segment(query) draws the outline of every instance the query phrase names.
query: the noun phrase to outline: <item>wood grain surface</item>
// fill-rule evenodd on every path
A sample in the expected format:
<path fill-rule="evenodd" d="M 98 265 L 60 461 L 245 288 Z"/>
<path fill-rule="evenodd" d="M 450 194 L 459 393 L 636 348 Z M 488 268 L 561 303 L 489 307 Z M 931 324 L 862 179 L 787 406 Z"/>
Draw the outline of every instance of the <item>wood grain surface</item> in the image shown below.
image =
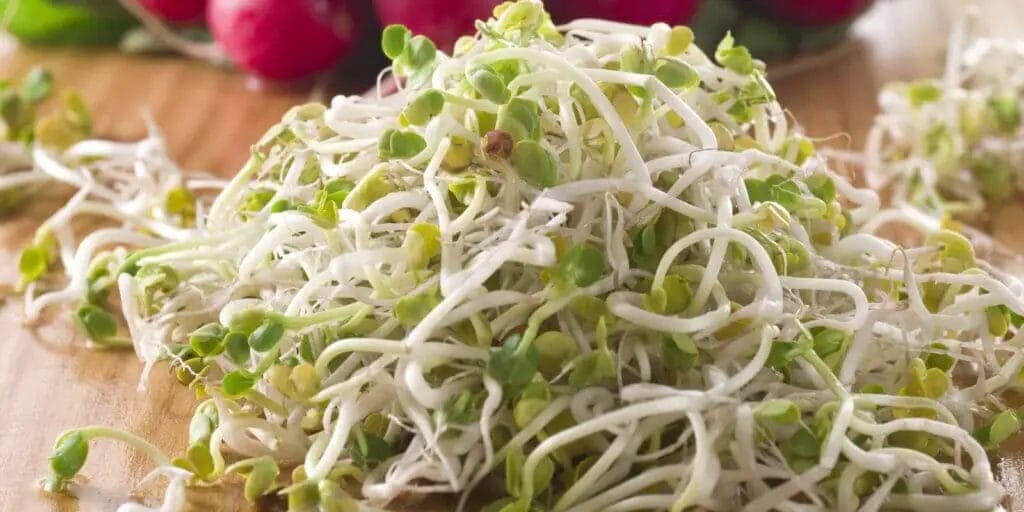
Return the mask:
<path fill-rule="evenodd" d="M 77 499 L 49 497 L 36 490 L 55 436 L 66 428 L 99 423 L 126 429 L 153 440 L 169 454 L 183 450 L 193 401 L 188 392 L 175 383 L 168 373 L 157 368 L 145 391 L 138 390 L 140 366 L 133 354 L 89 349 L 71 327 L 66 311 L 53 311 L 47 320 L 33 329 L 23 326 L 20 299 L 10 298 L 0 304 L 0 511 L 111 511 L 132 492 L 160 493 L 160 486 L 133 487 L 151 468 L 148 461 L 121 445 L 102 441 L 94 443 Z M 127 56 L 100 50 L 28 49 L 0 41 L 0 78 L 16 76 L 35 64 L 54 71 L 59 85 L 79 89 L 93 108 L 97 136 L 132 141 L 145 133 L 141 112 L 148 111 L 166 134 L 171 155 L 187 169 L 201 169 L 231 175 L 243 161 L 250 146 L 290 105 L 305 101 L 309 92 L 300 89 L 254 91 L 241 75 L 176 58 Z M 949 29 L 965 8 L 961 0 L 882 0 L 855 26 L 853 41 L 827 61 L 774 81 L 782 101 L 812 136 L 830 139 L 829 145 L 858 148 L 876 110 L 875 98 L 880 83 L 939 74 Z M 54 204 L 33 204 L 25 215 L 0 220 L 0 283 L 13 284 L 17 279 L 15 263 L 17 251 Z M 981 0 L 982 25 L 990 34 L 1024 36 L 1024 0 Z M 992 210 L 987 227 L 999 241 L 1018 251 L 1024 250 L 1024 205 L 1021 201 Z M 1024 441 L 1019 440 L 999 458 L 998 467 L 1015 509 L 1024 511 Z M 195 493 L 195 510 L 245 510 L 236 485 Z"/>

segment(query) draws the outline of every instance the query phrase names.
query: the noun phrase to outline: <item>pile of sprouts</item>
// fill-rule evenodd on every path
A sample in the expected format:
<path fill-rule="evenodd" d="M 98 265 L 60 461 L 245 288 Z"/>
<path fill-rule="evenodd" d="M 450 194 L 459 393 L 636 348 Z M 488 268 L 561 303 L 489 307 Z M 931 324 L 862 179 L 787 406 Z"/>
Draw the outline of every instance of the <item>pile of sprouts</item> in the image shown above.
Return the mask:
<path fill-rule="evenodd" d="M 85 139 L 64 149 L 35 143 L 33 174 L 76 186 L 78 193 L 42 226 L 20 261 L 29 321 L 49 307 L 68 306 L 93 344 L 132 347 L 149 371 L 162 360 L 201 398 L 189 427 L 187 452 L 174 459 L 139 437 L 108 427 L 74 428 L 57 438 L 46 488 L 65 491 L 85 464 L 91 439 L 112 437 L 143 450 L 170 483 L 160 511 L 182 510 L 187 490 L 240 474 L 248 500 L 279 496 L 291 511 L 397 509 L 419 495 L 447 496 L 449 509 L 503 512 L 673 510 L 872 510 L 894 508 L 960 511 L 998 509 L 1003 496 L 987 454 L 1019 429 L 1020 419 L 1001 397 L 1024 379 L 1024 284 L 976 258 L 971 243 L 956 231 L 918 223 L 924 244 L 904 248 L 877 235 L 880 197 L 835 173 L 789 120 L 764 77 L 764 65 L 726 36 L 711 57 L 697 48 L 687 27 L 637 26 L 585 19 L 556 28 L 537 0 L 502 4 L 448 55 L 399 25 L 386 28 L 382 45 L 402 88 L 386 98 L 336 97 L 329 105 L 296 106 L 254 146 L 251 159 L 230 182 L 186 179 L 166 156 L 158 133 L 134 145 Z M 77 239 L 74 220 L 101 216 L 109 226 Z M 153 510 L 132 502 L 123 511 Z"/>
<path fill-rule="evenodd" d="M 880 186 L 892 183 L 894 203 L 910 205 L 933 216 L 951 215 L 971 219 L 983 217 L 987 205 L 1005 200 L 1024 190 L 1024 124 L 1021 119 L 1024 108 L 1024 40 L 966 37 L 970 29 L 969 19 L 956 27 L 951 38 L 944 75 L 940 78 L 890 84 L 880 94 L 879 103 L 881 112 L 869 134 L 863 162 L 873 184 Z"/>
<path fill-rule="evenodd" d="M 15 212 L 40 184 L 48 180 L 45 174 L 25 171 L 33 166 L 31 147 L 37 139 L 46 141 L 51 146 L 64 147 L 89 135 L 91 128 L 91 121 L 83 100 L 75 91 L 64 92 L 61 108 L 41 115 L 38 111 L 39 104 L 51 97 L 53 86 L 53 76 L 43 68 L 32 68 L 18 85 L 8 80 L 0 80 L 0 216 Z"/>

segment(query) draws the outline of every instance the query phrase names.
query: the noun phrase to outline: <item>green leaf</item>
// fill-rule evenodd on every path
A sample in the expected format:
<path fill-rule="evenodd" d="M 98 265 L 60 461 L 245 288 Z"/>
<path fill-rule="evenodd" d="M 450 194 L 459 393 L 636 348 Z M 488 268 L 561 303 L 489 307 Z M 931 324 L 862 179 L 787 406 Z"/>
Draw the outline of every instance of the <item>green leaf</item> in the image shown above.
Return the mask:
<path fill-rule="evenodd" d="M 310 480 L 306 480 L 297 483 L 288 488 L 287 510 L 292 511 L 312 511 L 318 509 L 320 498 L 320 494 L 317 482 Z"/>
<path fill-rule="evenodd" d="M 1015 188 L 1016 172 L 1012 164 L 992 153 L 986 153 L 978 155 L 974 155 L 969 159 L 968 166 L 977 181 L 984 196 L 988 199 L 1000 201 L 1009 198 L 1014 192 Z"/>
<path fill-rule="evenodd" d="M 387 26 L 382 33 L 381 44 L 383 53 L 391 60 L 396 60 L 405 52 L 406 46 L 411 36 L 410 31 L 403 25 L 393 24 Z"/>
<path fill-rule="evenodd" d="M 188 432 L 189 432 L 189 443 L 192 444 L 208 439 L 212 434 L 216 427 L 219 420 L 217 409 L 213 404 L 208 403 L 198 408 L 190 421 Z"/>
<path fill-rule="evenodd" d="M 615 378 L 616 374 L 616 364 L 614 356 L 608 349 L 600 350 L 600 349 L 581 355 L 577 360 L 569 377 L 568 381 L 571 386 L 578 388 L 583 388 L 596 385 L 607 379 Z"/>
<path fill-rule="evenodd" d="M 919 107 L 927 103 L 938 101 L 941 97 L 941 89 L 934 82 L 926 80 L 920 80 L 908 84 L 906 92 L 908 100 L 913 107 Z"/>
<path fill-rule="evenodd" d="M 835 185 L 832 179 L 823 173 L 816 173 L 807 178 L 806 184 L 811 193 L 820 199 L 826 202 L 830 202 L 836 199 L 837 193 Z"/>
<path fill-rule="evenodd" d="M 423 137 L 416 133 L 411 131 L 404 131 L 391 129 L 384 132 L 379 139 L 378 148 L 378 153 L 381 160 L 400 159 L 406 159 L 415 156 L 426 149 L 426 142 Z"/>
<path fill-rule="evenodd" d="M 797 153 L 794 161 L 798 165 L 803 165 L 810 157 L 814 155 L 816 150 L 811 140 L 805 137 L 798 137 L 797 148 Z M 827 188 L 821 189 L 817 192 L 814 192 L 814 189 L 811 189 L 813 194 L 826 201 L 830 201 L 835 198 L 835 194 Z M 831 195 L 832 199 L 825 199 Z M 833 188 L 834 190 L 834 183 L 832 183 Z"/>
<path fill-rule="evenodd" d="M 598 297 L 587 295 L 581 295 L 573 298 L 569 305 L 569 310 L 581 320 L 592 323 L 598 322 L 600 318 L 609 314 L 604 300 Z"/>
<path fill-rule="evenodd" d="M 229 330 L 218 323 L 210 323 L 202 326 L 191 334 L 189 340 L 190 347 L 200 356 L 209 356 L 216 355 L 224 351 L 223 341 Z"/>
<path fill-rule="evenodd" d="M 249 193 L 245 198 L 240 207 L 240 210 L 244 212 L 259 212 L 266 206 L 275 195 L 275 191 L 271 189 L 258 189 Z"/>
<path fill-rule="evenodd" d="M 283 336 L 284 332 L 284 325 L 278 320 L 267 318 L 252 332 L 248 339 L 248 344 L 255 352 L 265 352 L 269 351 L 276 346 Z"/>
<path fill-rule="evenodd" d="M 667 366 L 678 371 L 685 371 L 692 368 L 700 352 L 689 334 L 683 333 L 673 333 L 661 335 L 661 353 L 664 361 Z"/>
<path fill-rule="evenodd" d="M 715 54 L 716 61 L 725 68 L 742 75 L 748 75 L 754 72 L 754 65 L 752 57 L 749 51 L 744 46 L 735 46 L 735 41 L 730 31 L 727 33 L 717 47 Z"/>
<path fill-rule="evenodd" d="M 573 338 L 559 331 L 548 331 L 541 334 L 534 340 L 533 345 L 537 348 L 539 356 L 539 370 L 547 377 L 553 377 L 560 373 L 565 364 L 579 355 L 581 349 Z"/>
<path fill-rule="evenodd" d="M 553 155 L 538 143 L 532 140 L 523 140 L 514 145 L 510 158 L 518 173 L 527 183 L 542 189 L 554 186 L 557 182 L 558 175 L 557 164 Z"/>
<path fill-rule="evenodd" d="M 225 394 L 230 397 L 237 397 L 241 396 L 251 389 L 255 384 L 258 377 L 244 370 L 235 370 L 225 375 L 222 380 L 221 386 Z"/>
<path fill-rule="evenodd" d="M 317 485 L 320 504 L 320 510 L 324 512 L 360 512 L 363 508 L 360 503 L 347 493 L 338 482 L 344 477 L 350 475 L 355 476 L 356 472 L 363 472 L 358 468 L 352 466 L 348 473 L 343 473 L 338 476 L 334 476 L 329 473 L 327 478 L 320 481 Z M 340 465 L 335 468 L 344 468 L 346 465 Z"/>
<path fill-rule="evenodd" d="M 442 161 L 442 168 L 450 172 L 459 172 L 467 168 L 472 162 L 475 146 L 465 138 L 454 135 L 451 139 L 451 143 Z"/>
<path fill-rule="evenodd" d="M 989 333 L 996 337 L 1002 337 L 1006 335 L 1009 329 L 1010 321 L 1009 309 L 1005 305 L 1001 305 L 988 306 L 985 310 Z"/>
<path fill-rule="evenodd" d="M 989 441 L 992 446 L 996 447 L 1015 434 L 1021 429 L 1021 420 L 1015 410 L 1005 410 L 995 417 L 989 427 Z"/>
<path fill-rule="evenodd" d="M 326 183 L 323 190 L 325 191 L 328 199 L 339 205 L 343 204 L 348 195 L 355 188 L 355 184 L 353 181 L 343 178 L 336 178 Z"/>
<path fill-rule="evenodd" d="M 405 56 L 410 67 L 415 68 L 420 68 L 427 67 L 434 62 L 437 52 L 436 46 L 430 39 L 422 35 L 417 35 L 409 39 L 405 46 Z"/>
<path fill-rule="evenodd" d="M 685 311 L 689 306 L 692 299 L 692 290 L 687 280 L 678 274 L 668 274 L 663 281 L 661 287 L 652 289 L 644 298 L 644 306 L 651 311 L 659 314 L 674 315 Z"/>
<path fill-rule="evenodd" d="M 86 334 L 89 339 L 98 343 L 103 343 L 116 336 L 118 327 L 114 316 L 102 309 L 92 304 L 83 304 L 78 309 L 74 315 L 76 321 Z"/>
<path fill-rule="evenodd" d="M 308 216 L 319 226 L 325 229 L 333 229 L 337 227 L 338 223 L 338 205 L 323 188 L 317 191 L 311 204 L 307 205 L 298 205 L 297 210 Z"/>
<path fill-rule="evenodd" d="M 354 210 L 361 211 L 377 200 L 394 191 L 396 187 L 387 177 L 386 166 L 379 166 L 372 171 L 360 180 L 346 197 L 342 206 Z"/>
<path fill-rule="evenodd" d="M 445 99 L 441 92 L 435 89 L 426 89 L 420 93 L 410 101 L 403 111 L 404 118 L 411 124 L 416 125 L 421 125 L 425 124 L 432 118 L 441 112 L 445 103 Z"/>
<path fill-rule="evenodd" d="M 956 232 L 945 229 L 930 233 L 926 241 L 928 245 L 934 245 L 939 247 L 943 270 L 947 272 L 958 273 L 976 266 L 976 259 L 973 246 L 967 238 Z"/>
<path fill-rule="evenodd" d="M 166 194 L 164 207 L 168 214 L 179 216 L 182 220 L 183 224 L 190 225 L 194 224 L 196 213 L 196 199 L 190 190 L 184 187 L 175 187 Z"/>
<path fill-rule="evenodd" d="M 539 109 L 537 102 L 517 97 L 500 106 L 498 110 L 495 129 L 501 131 L 508 132 L 512 137 L 514 142 L 518 143 L 525 140 L 538 141 L 541 135 Z"/>
<path fill-rule="evenodd" d="M 501 384 L 508 394 L 512 395 L 516 394 L 530 383 L 537 372 L 539 361 L 539 350 L 531 344 L 521 355 L 517 351 L 522 338 L 517 335 L 506 339 L 500 348 L 492 349 L 487 365 L 487 371 L 489 375 Z"/>
<path fill-rule="evenodd" d="M 271 457 L 261 457 L 253 463 L 245 482 L 244 495 L 247 501 L 251 503 L 256 502 L 258 498 L 266 494 L 276 487 L 276 481 L 279 474 L 279 469 L 277 464 Z"/>
<path fill-rule="evenodd" d="M 198 378 L 204 375 L 210 364 L 200 357 L 192 357 L 182 361 L 175 361 L 172 365 L 176 378 L 182 385 L 189 386 Z"/>
<path fill-rule="evenodd" d="M 657 65 L 655 75 L 658 79 L 668 87 L 672 89 L 690 89 L 696 87 L 700 82 L 700 75 L 687 63 L 674 59 L 661 59 Z"/>
<path fill-rule="evenodd" d="M 1016 94 L 1006 94 L 988 99 L 988 107 L 994 118 L 997 126 L 1000 131 L 1007 134 L 1014 134 L 1021 125 L 1021 111 L 1020 100 Z"/>
<path fill-rule="evenodd" d="M 465 178 L 452 180 L 447 186 L 449 194 L 454 201 L 461 205 L 466 205 L 470 203 L 476 187 L 477 182 L 479 178 Z"/>
<path fill-rule="evenodd" d="M 18 266 L 19 273 L 21 274 L 21 281 L 22 285 L 39 280 L 45 274 L 49 267 L 50 254 L 46 248 L 38 246 L 30 246 L 23 249 L 19 257 Z"/>
<path fill-rule="evenodd" d="M 930 345 L 930 350 L 924 358 L 924 363 L 927 368 L 936 368 L 944 372 L 949 371 L 954 365 L 956 361 L 954 357 L 948 354 L 948 350 L 946 346 L 940 343 L 934 343 Z"/>
<path fill-rule="evenodd" d="M 517 401 L 513 409 L 513 418 L 515 425 L 519 428 L 524 428 L 548 405 L 549 401 L 540 399 L 528 398 Z"/>
<path fill-rule="evenodd" d="M 439 286 L 434 286 L 420 294 L 404 296 L 395 305 L 393 313 L 395 317 L 404 326 L 408 328 L 414 327 L 434 309 L 442 300 Z"/>
<path fill-rule="evenodd" d="M 528 384 L 521 394 L 513 409 L 513 418 L 517 427 L 522 429 L 540 413 L 551 402 L 551 393 L 546 381 L 536 378 Z"/>
<path fill-rule="evenodd" d="M 510 100 L 511 94 L 502 77 L 490 67 L 480 67 L 468 72 L 467 77 L 470 84 L 481 96 L 491 102 L 502 106 Z"/>
<path fill-rule="evenodd" d="M 34 103 L 40 101 L 46 97 L 51 93 L 53 86 L 53 78 L 50 72 L 40 67 L 34 67 L 28 73 L 22 83 L 20 94 L 23 100 L 29 103 Z"/>
<path fill-rule="evenodd" d="M 772 200 L 769 189 L 765 181 L 755 178 L 745 178 L 744 183 L 750 202 L 754 204 L 765 202 Z"/>
<path fill-rule="evenodd" d="M 800 419 L 801 415 L 801 411 L 792 401 L 784 399 L 773 399 L 762 402 L 755 408 L 754 412 L 755 418 L 770 420 L 782 424 L 796 424 Z"/>
<path fill-rule="evenodd" d="M 228 357 L 236 364 L 241 365 L 246 363 L 249 359 L 251 353 L 247 334 L 239 331 L 230 331 L 224 338 L 224 344 Z"/>
<path fill-rule="evenodd" d="M 214 471 L 214 464 L 209 445 L 206 441 L 201 441 L 188 447 L 186 454 L 187 458 L 198 476 L 204 478 L 210 476 Z"/>
<path fill-rule="evenodd" d="M 55 444 L 52 454 L 49 459 L 51 469 L 53 474 L 63 479 L 69 479 L 75 476 L 83 467 L 88 455 L 88 440 L 80 431 L 72 431 L 60 437 Z"/>
<path fill-rule="evenodd" d="M 938 368 L 927 368 L 924 362 L 918 358 L 912 359 L 908 370 L 907 381 L 906 385 L 900 390 L 900 395 L 909 396 L 917 396 L 936 399 L 944 395 L 951 385 L 950 377 L 942 370 Z"/>
<path fill-rule="evenodd" d="M 780 372 L 787 380 L 789 373 L 789 365 L 808 347 L 804 344 L 791 341 L 776 341 L 772 343 L 768 357 L 766 362 L 766 366 Z"/>
<path fill-rule="evenodd" d="M 659 242 L 660 236 L 659 236 L 657 223 L 649 223 L 634 234 L 631 248 L 629 256 L 634 266 L 647 270 L 653 273 L 656 269 L 659 262 L 664 251 L 662 246 Z M 676 237 L 669 237 L 674 241 Z"/>
<path fill-rule="evenodd" d="M 606 272 L 604 256 L 600 251 L 581 244 L 577 244 L 570 248 L 562 257 L 559 262 L 558 272 L 560 277 L 575 286 L 580 287 L 586 287 L 598 281 Z"/>
<path fill-rule="evenodd" d="M 451 424 L 466 424 L 475 420 L 479 415 L 479 406 L 471 391 L 467 390 L 463 390 L 460 394 L 450 397 L 445 403 L 442 408 L 442 415 L 446 423 Z"/>
<path fill-rule="evenodd" d="M 654 313 L 660 314 L 664 314 L 667 308 L 668 296 L 664 288 L 654 288 L 649 293 L 644 295 L 642 301 L 644 308 Z"/>
<path fill-rule="evenodd" d="M 438 225 L 431 223 L 415 223 L 408 229 L 404 245 L 408 256 L 410 267 L 419 270 L 425 269 L 433 258 L 440 255 L 441 249 L 440 230 Z"/>
<path fill-rule="evenodd" d="M 824 358 L 840 351 L 848 339 L 848 334 L 840 330 L 829 328 L 823 328 L 813 335 L 813 350 L 820 357 Z"/>
<path fill-rule="evenodd" d="M 516 445 L 508 448 L 506 453 L 505 464 L 505 485 L 506 491 L 509 495 L 517 497 L 520 495 L 522 488 L 522 469 L 525 464 L 525 457 L 521 446 Z"/>
<path fill-rule="evenodd" d="M 808 428 L 801 426 L 783 446 L 783 451 L 787 458 L 816 459 L 819 457 L 821 450 L 821 443 L 813 433 Z"/>
<path fill-rule="evenodd" d="M 694 40 L 694 34 L 693 30 L 686 26 L 675 26 L 671 29 L 665 50 L 670 55 L 678 55 L 682 53 L 691 45 Z"/>
<path fill-rule="evenodd" d="M 550 457 L 543 457 L 535 468 L 533 479 L 533 493 L 535 496 L 541 494 L 549 488 L 553 479 L 555 468 L 554 464 Z"/>
<path fill-rule="evenodd" d="M 651 62 L 647 59 L 647 55 L 643 48 L 635 44 L 631 44 L 622 49 L 620 53 L 620 69 L 627 72 L 645 74 L 650 74 L 651 68 Z"/>
<path fill-rule="evenodd" d="M 176 289 L 180 283 L 180 279 L 176 271 L 168 265 L 158 264 L 150 264 L 141 267 L 135 275 L 137 282 L 146 294 L 153 294 L 158 291 L 168 293 Z"/>
<path fill-rule="evenodd" d="M 393 450 L 389 443 L 381 437 L 369 432 L 364 432 L 361 426 L 353 429 L 350 448 L 352 456 L 357 465 L 364 467 L 370 463 L 383 461 L 392 455 Z"/>
<path fill-rule="evenodd" d="M 498 33 L 508 38 L 519 36 L 515 39 L 524 45 L 535 38 L 539 29 L 547 17 L 541 4 L 529 2 L 514 2 L 495 8 L 494 14 L 497 18 L 493 25 L 493 29 Z"/>
<path fill-rule="evenodd" d="M 231 317 L 226 325 L 231 330 L 246 333 L 247 336 L 257 329 L 268 317 L 268 311 L 257 308 L 251 308 L 237 312 Z"/>
<path fill-rule="evenodd" d="M 91 269 L 87 276 L 86 281 L 87 287 L 85 295 L 85 299 L 88 303 L 100 306 L 106 302 L 110 290 L 116 283 L 116 278 L 112 275 L 110 270 L 106 267 L 107 261 L 101 258 L 96 258 L 92 263 Z"/>

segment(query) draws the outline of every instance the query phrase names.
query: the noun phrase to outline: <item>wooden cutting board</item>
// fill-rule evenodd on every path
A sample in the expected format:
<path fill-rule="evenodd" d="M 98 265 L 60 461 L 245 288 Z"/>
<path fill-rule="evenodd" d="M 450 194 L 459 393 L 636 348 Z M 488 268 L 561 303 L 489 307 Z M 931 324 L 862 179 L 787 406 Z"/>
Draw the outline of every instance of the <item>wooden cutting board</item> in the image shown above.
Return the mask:
<path fill-rule="evenodd" d="M 86 349 L 63 311 L 52 311 L 49 319 L 33 330 L 22 325 L 19 299 L 0 301 L 0 427 L 0 511 L 82 511 L 113 510 L 151 468 L 147 460 L 121 445 L 102 441 L 93 444 L 78 499 L 49 497 L 36 490 L 54 439 L 63 429 L 92 423 L 124 428 L 154 441 L 171 455 L 183 451 L 194 400 L 164 371 L 157 369 L 144 392 L 137 389 L 141 369 L 133 354 Z M 18 76 L 35 64 L 53 70 L 59 85 L 79 89 L 93 108 L 97 136 L 128 141 L 144 135 L 143 111 L 149 111 L 167 136 L 170 154 L 187 169 L 203 169 L 230 176 L 244 160 L 249 146 L 290 106 L 308 99 L 305 89 L 252 91 L 242 75 L 177 58 L 126 56 L 103 50 L 25 49 L 0 41 L 0 78 Z M 963 7 L 960 0 L 879 0 L 878 4 L 855 28 L 855 38 L 843 49 L 822 62 L 802 63 L 803 71 L 773 78 L 782 101 L 814 137 L 834 136 L 830 145 L 858 148 L 876 110 L 874 97 L 881 82 L 936 76 L 941 70 L 948 28 Z M 16 283 L 16 252 L 54 205 L 42 201 L 18 217 L 0 219 L 0 283 Z M 981 0 L 982 23 L 992 34 L 1024 36 L 1024 0 Z M 988 227 L 999 241 L 1018 251 L 1024 250 L 1024 201 L 992 210 Z M 1018 439 L 996 462 L 1017 510 L 1024 510 L 1024 441 Z M 196 510 L 237 510 L 245 507 L 237 485 L 193 493 Z M 142 489 L 153 495 L 159 487 Z"/>

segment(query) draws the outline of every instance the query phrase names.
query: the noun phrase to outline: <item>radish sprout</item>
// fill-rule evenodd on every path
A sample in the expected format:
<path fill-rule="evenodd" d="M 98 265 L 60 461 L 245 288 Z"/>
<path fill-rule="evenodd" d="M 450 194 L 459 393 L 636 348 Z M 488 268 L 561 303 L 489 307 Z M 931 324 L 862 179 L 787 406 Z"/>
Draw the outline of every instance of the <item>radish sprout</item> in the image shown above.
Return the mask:
<path fill-rule="evenodd" d="M 401 84 L 398 93 L 375 99 L 338 96 L 330 104 L 295 107 L 253 147 L 252 158 L 230 182 L 188 179 L 167 158 L 158 132 L 133 145 L 82 140 L 61 152 L 36 145 L 36 172 L 79 188 L 79 193 L 48 221 L 21 257 L 29 320 L 48 307 L 67 304 L 94 344 L 132 347 L 149 370 L 162 360 L 203 399 L 190 423 L 188 453 L 170 461 L 133 436 L 114 436 L 149 452 L 161 475 L 196 485 L 234 473 L 247 477 L 246 496 L 284 495 L 290 510 L 350 510 L 397 506 L 409 495 L 451 495 L 463 511 L 483 495 L 489 511 L 878 509 L 992 510 L 1004 496 L 986 454 L 1019 429 L 1019 418 L 999 397 L 1022 382 L 1024 284 L 978 260 L 967 238 L 929 222 L 914 223 L 925 243 L 905 249 L 876 235 L 880 198 L 831 171 L 811 142 L 789 123 L 757 60 L 727 37 L 711 57 L 695 47 L 687 29 L 580 20 L 556 28 L 537 0 L 503 3 L 448 55 L 399 25 L 383 31 L 383 47 Z M 62 434 L 52 458 L 51 489 L 62 490 L 83 466 L 88 438 L 110 432 L 89 427 Z M 70 223 L 80 217 L 102 217 L 113 223 L 79 240 Z M 173 487 L 165 511 L 180 508 L 181 488 Z"/>

